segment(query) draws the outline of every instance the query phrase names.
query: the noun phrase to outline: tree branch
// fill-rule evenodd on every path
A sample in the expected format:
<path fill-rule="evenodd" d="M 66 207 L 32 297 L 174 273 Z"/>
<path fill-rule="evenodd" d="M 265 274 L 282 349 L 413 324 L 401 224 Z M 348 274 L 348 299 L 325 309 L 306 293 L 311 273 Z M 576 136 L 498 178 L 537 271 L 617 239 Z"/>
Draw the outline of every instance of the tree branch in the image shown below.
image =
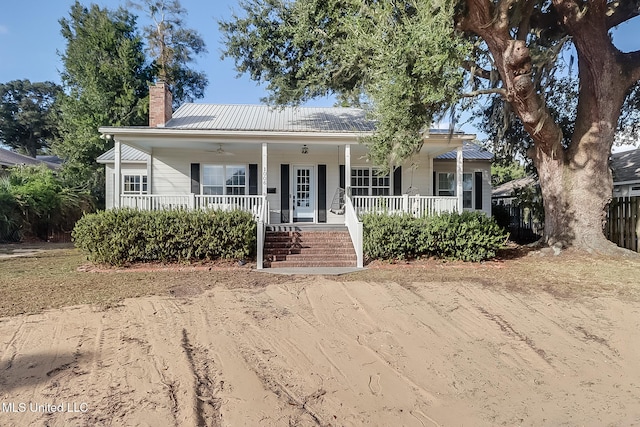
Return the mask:
<path fill-rule="evenodd" d="M 608 28 L 612 28 L 637 16 L 640 16 L 640 1 L 636 0 L 629 0 L 625 1 L 616 1 L 611 3 L 606 13 L 607 15 L 607 24 Z"/>
<path fill-rule="evenodd" d="M 535 2 L 531 0 L 526 0 L 522 8 L 522 14 L 521 12 L 522 19 L 518 27 L 517 36 L 517 40 L 526 40 L 527 36 L 531 29 L 531 16 L 533 12 L 535 6 Z"/>
<path fill-rule="evenodd" d="M 485 69 L 479 66 L 473 61 L 464 61 L 461 66 L 468 71 L 474 76 L 482 78 L 487 80 L 491 80 L 492 76 L 491 71 Z"/>
<path fill-rule="evenodd" d="M 462 97 L 474 97 L 482 95 L 493 94 L 498 94 L 502 96 L 502 97 L 506 99 L 508 94 L 507 90 L 503 88 L 498 88 L 494 89 L 481 89 L 461 94 Z"/>
<path fill-rule="evenodd" d="M 539 9 L 534 9 L 531 15 L 530 23 L 531 29 L 538 33 L 540 33 L 542 38 L 552 40 L 558 38 L 560 38 L 566 34 L 566 30 L 560 25 L 560 18 L 557 12 L 554 8 L 550 8 L 547 12 L 543 12 Z"/>
<path fill-rule="evenodd" d="M 635 51 L 633 52 L 625 53 L 621 54 L 622 58 L 621 62 L 624 68 L 627 72 L 629 77 L 629 86 L 633 85 L 636 82 L 640 80 L 640 51 Z"/>
<path fill-rule="evenodd" d="M 512 8 L 516 1 L 517 0 L 500 0 L 497 6 L 496 20 L 497 20 L 495 27 L 504 30 L 508 30 L 510 23 L 509 12 Z"/>

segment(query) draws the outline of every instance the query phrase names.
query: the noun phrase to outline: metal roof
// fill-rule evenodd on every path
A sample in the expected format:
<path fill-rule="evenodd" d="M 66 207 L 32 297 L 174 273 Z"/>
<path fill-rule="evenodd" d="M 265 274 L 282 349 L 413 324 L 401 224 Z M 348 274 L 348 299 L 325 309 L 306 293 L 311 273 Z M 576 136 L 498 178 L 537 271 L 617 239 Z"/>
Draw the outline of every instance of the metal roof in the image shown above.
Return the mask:
<path fill-rule="evenodd" d="M 614 183 L 619 182 L 640 181 L 640 149 L 636 149 L 628 151 L 615 153 L 611 154 L 611 161 L 610 166 L 613 172 L 613 177 Z"/>
<path fill-rule="evenodd" d="M 149 158 L 149 155 L 139 150 L 123 144 L 121 144 L 121 161 L 126 162 L 147 162 Z M 115 161 L 115 148 L 111 148 L 111 149 L 101 155 L 97 159 L 97 163 L 111 163 Z"/>
<path fill-rule="evenodd" d="M 465 142 L 463 145 L 463 160 L 486 160 L 491 161 L 493 158 L 493 154 L 475 144 L 470 142 Z M 456 160 L 457 154 L 457 150 L 453 150 L 446 153 L 435 157 L 435 159 L 444 160 Z"/>
<path fill-rule="evenodd" d="M 3 166 L 28 165 L 37 165 L 44 164 L 53 169 L 57 168 L 59 165 L 48 162 L 17 153 L 0 147 L 0 165 Z"/>
<path fill-rule="evenodd" d="M 349 108 L 291 107 L 273 107 L 262 105 L 196 104 L 192 103 L 185 103 L 174 112 L 171 120 L 166 123 L 165 128 L 238 131 L 308 132 L 341 133 L 355 133 L 372 132 L 375 126 L 374 122 L 367 119 L 365 111 L 361 109 Z"/>

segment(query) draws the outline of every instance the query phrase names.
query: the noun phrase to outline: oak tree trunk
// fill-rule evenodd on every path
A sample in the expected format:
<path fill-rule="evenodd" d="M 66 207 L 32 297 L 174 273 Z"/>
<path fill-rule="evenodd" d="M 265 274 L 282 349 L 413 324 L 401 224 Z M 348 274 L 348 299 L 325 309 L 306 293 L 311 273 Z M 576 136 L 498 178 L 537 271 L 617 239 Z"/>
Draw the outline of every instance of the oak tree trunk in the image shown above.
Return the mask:
<path fill-rule="evenodd" d="M 573 1 L 553 0 L 554 6 L 577 51 L 580 88 L 575 127 L 568 147 L 564 147 L 562 130 L 554 120 L 544 101 L 545 94 L 536 91 L 532 75 L 532 57 L 524 39 L 514 39 L 510 32 L 509 15 L 512 2 L 502 1 L 495 3 L 485 0 L 467 0 L 467 13 L 458 26 L 479 35 L 487 44 L 503 84 L 502 94 L 516 113 L 534 142 L 528 153 L 538 172 L 545 213 L 544 241 L 548 244 L 601 253 L 619 253 L 623 251 L 604 237 L 605 210 L 612 197 L 612 177 L 609 165 L 609 158 L 621 109 L 628 89 L 635 82 L 632 67 L 626 66 L 623 55 L 612 45 L 608 32 L 609 28 L 605 11 L 597 8 L 606 7 L 606 2 L 591 2 L 585 13 L 580 12 Z"/>

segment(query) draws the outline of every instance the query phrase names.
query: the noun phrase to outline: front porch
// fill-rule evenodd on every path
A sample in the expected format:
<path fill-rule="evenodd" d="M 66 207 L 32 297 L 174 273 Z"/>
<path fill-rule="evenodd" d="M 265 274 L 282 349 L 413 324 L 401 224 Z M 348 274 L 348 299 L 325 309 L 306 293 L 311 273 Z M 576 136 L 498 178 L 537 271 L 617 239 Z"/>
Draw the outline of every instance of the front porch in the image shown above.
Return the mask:
<path fill-rule="evenodd" d="M 408 214 L 417 217 L 437 215 L 444 212 L 460 211 L 459 197 L 412 196 L 405 194 L 401 196 L 347 196 L 342 198 L 339 213 L 344 219 L 343 225 L 347 228 L 356 256 L 356 266 L 362 269 L 364 260 L 363 251 L 363 225 L 361 219 L 362 215 L 369 213 L 382 213 L 391 215 Z M 188 210 L 201 209 L 220 210 L 224 211 L 237 210 L 248 212 L 252 214 L 257 223 L 257 268 L 262 269 L 264 264 L 266 232 L 270 216 L 269 202 L 266 196 L 260 195 L 198 195 L 193 194 L 159 195 L 120 195 L 120 207 L 151 211 L 160 210 L 184 209 Z"/>
<path fill-rule="evenodd" d="M 224 211 L 239 210 L 251 213 L 257 221 L 270 225 L 269 204 L 266 196 L 257 195 L 199 195 L 191 194 L 158 195 L 154 194 L 142 195 L 120 195 L 120 207 L 138 209 L 147 211 L 181 209 L 189 210 L 200 209 L 222 210 Z M 446 197 L 411 195 L 406 194 L 399 196 L 353 196 L 344 200 L 343 204 L 349 202 L 358 218 L 367 213 L 404 214 L 409 214 L 415 217 L 433 216 L 441 213 L 459 211 L 458 197 Z M 344 212 L 344 205 L 339 210 Z"/>

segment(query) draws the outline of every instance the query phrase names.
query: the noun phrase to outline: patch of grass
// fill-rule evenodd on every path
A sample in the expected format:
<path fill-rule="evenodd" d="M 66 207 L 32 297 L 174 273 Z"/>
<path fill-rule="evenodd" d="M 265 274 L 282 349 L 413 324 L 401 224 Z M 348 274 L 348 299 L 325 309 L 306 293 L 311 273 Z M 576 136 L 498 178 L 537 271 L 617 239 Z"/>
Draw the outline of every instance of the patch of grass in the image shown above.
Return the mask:
<path fill-rule="evenodd" d="M 246 268 L 235 268 L 223 270 L 139 271 L 84 272 L 77 269 L 88 262 L 78 250 L 50 245 L 46 250 L 31 257 L 0 258 L 0 317 L 39 312 L 50 309 L 81 304 L 91 304 L 99 308 L 110 307 L 125 299 L 150 295 L 170 295 L 176 297 L 190 297 L 216 286 L 232 288 L 262 288 L 270 284 L 294 282 L 303 278 L 258 273 Z M 370 269 L 348 275 L 327 277 L 333 280 L 347 281 L 395 282 L 410 288 L 426 282 L 447 284 L 464 282 L 503 291 L 523 293 L 546 292 L 558 298 L 593 298 L 604 295 L 612 295 L 625 300 L 640 301 L 640 287 L 637 280 L 640 269 L 640 261 L 586 256 L 567 252 L 557 257 L 522 253 L 514 257 L 505 256 L 501 260 L 482 263 L 446 262 L 432 259 L 409 262 L 373 264 Z"/>
<path fill-rule="evenodd" d="M 520 253 L 517 257 L 506 256 L 501 260 L 475 264 L 460 262 L 445 262 L 441 260 L 422 260 L 406 263 L 400 263 L 397 268 L 387 268 L 383 265 L 346 276 L 342 276 L 340 280 L 379 281 L 390 281 L 409 286 L 421 282 L 439 282 L 444 284 L 452 282 L 476 283 L 481 286 L 522 293 L 539 292 L 546 292 L 558 298 L 576 298 L 610 294 L 629 300 L 640 301 L 640 285 L 638 281 L 638 271 L 640 271 L 640 260 L 589 256 L 565 251 L 561 256 L 540 256 L 535 253 Z"/>
<path fill-rule="evenodd" d="M 88 262 L 78 249 L 48 249 L 34 256 L 15 258 L 0 258 L 0 317 L 9 316 L 26 313 L 36 313 L 48 309 L 84 304 L 93 304 L 99 307 L 107 307 L 115 305 L 124 299 L 149 295 L 178 295 L 185 289 L 198 293 L 206 290 L 219 283 L 235 287 L 261 287 L 267 284 L 262 276 L 247 269 L 238 269 L 215 271 L 153 271 L 141 272 L 131 271 L 89 272 L 77 271 L 78 268 Z"/>

